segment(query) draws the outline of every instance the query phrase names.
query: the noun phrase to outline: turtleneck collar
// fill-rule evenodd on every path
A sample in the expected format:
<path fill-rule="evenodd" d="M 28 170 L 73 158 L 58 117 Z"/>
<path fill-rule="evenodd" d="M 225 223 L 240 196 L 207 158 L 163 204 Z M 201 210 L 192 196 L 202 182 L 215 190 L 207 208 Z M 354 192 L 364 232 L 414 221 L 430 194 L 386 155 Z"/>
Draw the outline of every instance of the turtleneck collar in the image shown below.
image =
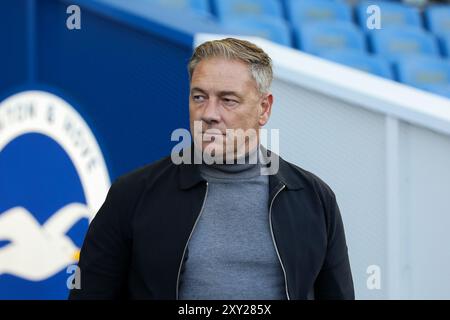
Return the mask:
<path fill-rule="evenodd" d="M 261 155 L 261 151 L 259 147 L 253 150 L 245 155 L 245 159 L 239 158 L 240 161 L 236 161 L 232 164 L 209 164 L 202 163 L 199 168 L 202 175 L 220 179 L 247 179 L 256 177 L 261 175 L 261 165 L 260 161 Z"/>

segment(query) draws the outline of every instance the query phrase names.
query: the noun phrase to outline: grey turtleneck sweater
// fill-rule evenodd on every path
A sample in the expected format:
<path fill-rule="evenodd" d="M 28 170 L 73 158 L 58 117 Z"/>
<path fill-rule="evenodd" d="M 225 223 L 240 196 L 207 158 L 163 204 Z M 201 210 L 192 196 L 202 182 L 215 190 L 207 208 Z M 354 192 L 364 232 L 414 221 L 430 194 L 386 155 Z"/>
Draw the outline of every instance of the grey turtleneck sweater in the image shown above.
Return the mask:
<path fill-rule="evenodd" d="M 260 164 L 244 164 L 200 165 L 200 173 L 208 182 L 207 196 L 200 216 L 188 244 L 187 257 L 182 269 L 179 291 L 179 299 L 246 299 L 271 300 L 286 299 L 284 276 L 276 253 L 269 226 L 268 205 L 268 176 L 260 175 Z"/>

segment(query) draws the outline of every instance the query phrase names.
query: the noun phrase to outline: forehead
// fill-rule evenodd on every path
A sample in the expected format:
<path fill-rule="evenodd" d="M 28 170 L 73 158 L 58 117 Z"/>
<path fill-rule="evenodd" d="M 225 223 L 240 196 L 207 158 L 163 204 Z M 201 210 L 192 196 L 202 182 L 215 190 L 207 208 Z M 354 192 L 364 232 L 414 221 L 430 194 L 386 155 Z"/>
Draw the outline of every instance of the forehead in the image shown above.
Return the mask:
<path fill-rule="evenodd" d="M 238 60 L 232 60 L 221 58 L 208 58 L 200 61 L 195 68 L 192 75 L 191 86 L 201 87 L 203 89 L 217 89 L 235 91 L 242 91 L 243 88 L 248 89 L 249 87 L 256 86 L 255 80 L 251 77 L 249 67 L 245 62 Z"/>

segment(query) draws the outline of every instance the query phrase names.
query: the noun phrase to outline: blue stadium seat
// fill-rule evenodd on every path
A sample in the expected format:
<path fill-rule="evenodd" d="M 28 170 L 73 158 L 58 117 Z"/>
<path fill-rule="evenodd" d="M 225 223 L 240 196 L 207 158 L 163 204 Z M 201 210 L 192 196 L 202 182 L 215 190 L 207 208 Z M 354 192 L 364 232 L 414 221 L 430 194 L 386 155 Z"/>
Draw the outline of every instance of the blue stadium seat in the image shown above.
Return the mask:
<path fill-rule="evenodd" d="M 331 21 L 327 22 L 314 22 L 316 23 L 303 24 L 295 30 L 295 34 L 296 44 L 299 49 L 306 52 L 314 54 L 318 54 L 324 51 L 339 49 L 351 49 L 364 52 L 366 49 L 365 39 L 363 34 L 353 23 L 338 21 Z"/>
<path fill-rule="evenodd" d="M 178 9 L 183 10 L 190 9 L 199 12 L 203 13 L 210 14 L 209 1 L 207 0 L 156 0 L 155 3 L 162 6 L 170 8 Z"/>
<path fill-rule="evenodd" d="M 286 0 L 286 10 L 289 21 L 295 25 L 299 25 L 305 23 L 324 21 L 333 21 L 337 20 L 346 21 L 352 21 L 351 7 L 343 2 L 326 0 Z"/>
<path fill-rule="evenodd" d="M 435 5 L 427 8 L 424 13 L 425 23 L 428 29 L 429 30 L 437 35 L 445 33 L 450 34 L 450 5 Z"/>
<path fill-rule="evenodd" d="M 291 32 L 287 23 L 283 20 L 272 17 L 263 16 L 261 17 L 251 17 L 228 19 L 221 24 L 231 33 L 235 33 L 243 35 L 249 35 L 262 37 L 286 46 L 292 46 Z"/>
<path fill-rule="evenodd" d="M 441 51 L 443 56 L 450 58 L 450 32 L 449 34 L 440 36 L 439 38 L 439 42 L 441 47 Z"/>
<path fill-rule="evenodd" d="M 356 19 L 361 27 L 362 28 L 367 31 L 372 31 L 367 28 L 367 20 L 370 15 L 367 12 L 368 7 L 372 5 L 377 5 L 380 9 L 380 28 L 398 26 L 407 26 L 422 27 L 422 22 L 419 10 L 414 7 L 405 5 L 401 3 L 378 1 L 363 1 L 357 5 L 355 9 Z"/>
<path fill-rule="evenodd" d="M 352 67 L 364 71 L 389 79 L 393 79 L 393 73 L 389 63 L 385 59 L 362 52 L 353 50 L 334 50 L 321 53 L 320 56 L 326 59 Z"/>
<path fill-rule="evenodd" d="M 283 14 L 281 4 L 279 0 L 212 0 L 214 12 L 220 20 L 230 19 L 242 16 L 248 17 L 249 16 L 274 16 L 279 18 L 283 18 Z"/>
<path fill-rule="evenodd" d="M 426 86 L 421 89 L 423 89 L 436 94 L 446 97 L 450 99 L 450 84 L 446 85 L 432 85 Z"/>
<path fill-rule="evenodd" d="M 431 87 L 444 86 L 450 85 L 450 62 L 440 58 L 436 58 L 425 56 L 415 56 L 401 59 L 396 63 L 395 68 L 397 80 L 401 82 L 418 88 L 427 89 Z"/>
<path fill-rule="evenodd" d="M 384 57 L 392 62 L 396 62 L 396 59 L 410 55 L 415 55 L 420 54 L 424 55 L 439 56 L 439 50 L 436 38 L 431 34 L 421 29 L 412 27 L 408 28 L 396 28 L 392 27 L 374 31 L 369 33 L 369 43 L 372 52 Z"/>

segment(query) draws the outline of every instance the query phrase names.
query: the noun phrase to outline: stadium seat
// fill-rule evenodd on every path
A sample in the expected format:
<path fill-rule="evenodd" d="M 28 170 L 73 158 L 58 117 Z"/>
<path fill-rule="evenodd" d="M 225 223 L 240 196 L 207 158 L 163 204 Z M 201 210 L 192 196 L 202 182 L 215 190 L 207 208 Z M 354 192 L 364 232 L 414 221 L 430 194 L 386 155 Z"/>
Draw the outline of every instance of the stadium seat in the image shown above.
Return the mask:
<path fill-rule="evenodd" d="M 446 57 L 450 58 L 450 32 L 449 34 L 440 36 L 439 39 L 442 55 Z"/>
<path fill-rule="evenodd" d="M 367 31 L 372 31 L 367 26 L 367 19 L 371 15 L 367 13 L 367 8 L 371 5 L 377 5 L 380 9 L 380 28 L 398 26 L 412 26 L 422 28 L 422 22 L 420 14 L 417 8 L 400 3 L 380 1 L 363 1 L 357 5 L 355 9 L 356 19 L 361 27 L 362 28 Z"/>
<path fill-rule="evenodd" d="M 393 79 L 393 73 L 391 68 L 388 62 L 384 59 L 380 57 L 374 56 L 363 52 L 351 50 L 333 50 L 321 53 L 320 56 L 326 59 L 351 67 L 364 71 L 389 79 Z"/>
<path fill-rule="evenodd" d="M 235 18 L 241 16 L 249 17 L 250 16 L 274 16 L 282 19 L 283 17 L 282 9 L 281 4 L 279 0 L 213 0 L 212 2 L 214 11 L 218 18 L 223 21 L 226 19 L 230 19 Z"/>
<path fill-rule="evenodd" d="M 424 13 L 426 27 L 432 32 L 437 35 L 444 34 L 450 34 L 450 5 L 435 5 L 427 8 Z"/>
<path fill-rule="evenodd" d="M 450 85 L 450 62 L 443 59 L 424 56 L 416 56 L 400 59 L 395 66 L 396 76 L 398 81 L 416 87 L 424 89 L 432 87 L 445 86 Z"/>
<path fill-rule="evenodd" d="M 287 16 L 290 22 L 295 25 L 299 25 L 305 23 L 324 21 L 333 21 L 337 20 L 346 21 L 352 21 L 351 7 L 343 2 L 326 0 L 286 0 L 286 8 Z"/>
<path fill-rule="evenodd" d="M 155 0 L 156 4 L 166 7 L 171 8 L 184 10 L 189 9 L 199 12 L 203 13 L 210 14 L 209 1 L 207 0 Z"/>
<path fill-rule="evenodd" d="M 330 21 L 328 22 L 318 22 L 305 24 L 295 29 L 295 36 L 297 47 L 303 51 L 314 54 L 318 54 L 323 51 L 338 49 L 351 49 L 364 52 L 366 49 L 365 39 L 363 33 L 353 24 L 348 22 L 334 21 Z"/>
<path fill-rule="evenodd" d="M 286 46 L 291 46 L 292 42 L 290 29 L 287 23 L 283 20 L 272 17 L 263 16 L 261 17 L 235 18 L 226 20 L 222 23 L 229 32 L 244 35 L 249 35 L 262 37 Z"/>
<path fill-rule="evenodd" d="M 432 93 L 433 93 L 446 97 L 450 99 L 450 84 L 446 85 L 431 85 L 423 87 L 422 89 L 426 90 Z"/>
<path fill-rule="evenodd" d="M 395 62 L 397 58 L 405 57 L 409 55 L 415 55 L 419 54 L 424 55 L 439 56 L 439 50 L 436 38 L 431 34 L 421 29 L 412 27 L 406 28 L 393 27 L 374 31 L 369 33 L 369 43 L 372 52 L 381 56 L 393 62 Z"/>

